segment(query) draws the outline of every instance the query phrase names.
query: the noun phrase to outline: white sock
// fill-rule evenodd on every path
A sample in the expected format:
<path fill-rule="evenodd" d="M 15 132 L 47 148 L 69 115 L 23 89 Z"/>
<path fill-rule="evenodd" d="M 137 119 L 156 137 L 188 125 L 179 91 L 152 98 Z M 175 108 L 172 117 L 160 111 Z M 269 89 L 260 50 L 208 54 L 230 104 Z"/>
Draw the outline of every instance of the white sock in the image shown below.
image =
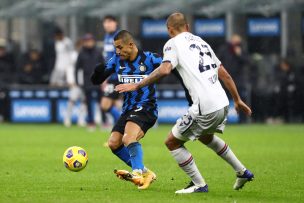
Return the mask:
<path fill-rule="evenodd" d="M 140 169 L 136 169 L 131 172 L 134 172 L 142 174 L 143 172 L 144 171 Z"/>
<path fill-rule="evenodd" d="M 85 125 L 86 121 L 87 111 L 87 107 L 85 103 L 81 103 L 79 111 L 79 115 L 78 124 L 83 125 Z"/>
<path fill-rule="evenodd" d="M 171 151 L 170 151 L 172 155 L 179 165 L 184 171 L 192 180 L 195 185 L 199 185 L 204 186 L 206 185 L 205 181 L 199 171 L 191 154 L 185 147 L 181 147 L 175 150 Z"/>
<path fill-rule="evenodd" d="M 244 166 L 238 159 L 233 152 L 225 142 L 220 138 L 215 135 L 214 135 L 213 139 L 207 146 L 214 151 L 226 161 L 227 163 L 231 165 L 238 175 L 242 175 L 243 173 L 246 169 Z"/>
<path fill-rule="evenodd" d="M 66 113 L 65 117 L 66 121 L 70 123 L 71 121 L 73 106 L 74 105 L 73 102 L 69 101 L 68 101 Z"/>

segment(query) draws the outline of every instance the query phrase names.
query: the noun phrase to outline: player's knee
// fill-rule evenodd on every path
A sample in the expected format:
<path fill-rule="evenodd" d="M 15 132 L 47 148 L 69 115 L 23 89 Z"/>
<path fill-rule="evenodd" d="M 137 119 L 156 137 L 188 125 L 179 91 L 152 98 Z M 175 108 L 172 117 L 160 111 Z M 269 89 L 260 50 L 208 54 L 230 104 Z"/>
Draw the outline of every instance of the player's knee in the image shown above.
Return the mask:
<path fill-rule="evenodd" d="M 108 145 L 109 147 L 112 151 L 118 148 L 122 145 L 122 142 L 118 140 L 114 139 L 110 137 L 108 141 Z"/>
<path fill-rule="evenodd" d="M 105 98 L 102 99 L 101 104 L 101 109 L 105 112 L 107 112 L 110 108 L 112 104 L 111 100 L 110 99 L 105 97 Z"/>
<path fill-rule="evenodd" d="M 102 111 L 106 113 L 110 110 L 107 108 L 101 108 Z"/>
<path fill-rule="evenodd" d="M 166 139 L 165 142 L 166 147 L 171 151 L 174 150 L 174 142 L 173 144 L 172 140 Z"/>
<path fill-rule="evenodd" d="M 170 133 L 168 137 L 165 141 L 165 144 L 167 148 L 171 151 L 179 148 L 180 146 L 181 148 L 181 144 L 178 142 L 176 140 L 173 136 L 171 136 L 172 134 Z"/>
<path fill-rule="evenodd" d="M 122 139 L 123 144 L 126 146 L 128 146 L 130 143 L 135 142 L 136 142 L 136 139 L 133 139 L 133 137 L 126 133 L 125 133 Z"/>
<path fill-rule="evenodd" d="M 137 142 L 136 136 L 131 135 L 127 133 L 126 132 L 122 138 L 122 142 L 125 146 L 129 146 L 128 145 L 134 142 Z"/>
<path fill-rule="evenodd" d="M 107 105 L 101 105 L 101 110 L 105 112 L 108 112 L 109 110 L 109 106 Z"/>
<path fill-rule="evenodd" d="M 170 142 L 167 138 L 164 143 L 169 150 Z"/>
<path fill-rule="evenodd" d="M 209 135 L 204 135 L 199 138 L 199 141 L 206 145 L 210 144 L 213 139 L 213 136 L 215 135 L 211 134 L 207 134 Z"/>

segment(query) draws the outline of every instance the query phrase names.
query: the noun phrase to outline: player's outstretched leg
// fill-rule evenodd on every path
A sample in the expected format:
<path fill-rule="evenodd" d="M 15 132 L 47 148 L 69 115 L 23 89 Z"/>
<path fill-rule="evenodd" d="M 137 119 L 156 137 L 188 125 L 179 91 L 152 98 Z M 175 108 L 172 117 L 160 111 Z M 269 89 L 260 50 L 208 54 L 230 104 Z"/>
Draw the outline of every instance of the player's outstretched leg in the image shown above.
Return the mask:
<path fill-rule="evenodd" d="M 123 178 L 124 179 L 132 182 L 139 187 L 137 188 L 139 189 L 147 189 L 150 185 L 156 178 L 156 177 L 155 173 L 150 170 L 145 168 L 143 162 L 143 153 L 141 144 L 138 142 L 144 135 L 144 133 L 138 125 L 134 123 L 129 121 L 126 125 L 125 129 L 125 133 L 122 140 L 123 144 L 127 147 L 129 154 L 130 159 L 132 168 L 132 172 L 131 173 L 125 170 L 116 170 L 116 174 Z"/>
<path fill-rule="evenodd" d="M 203 135 L 199 140 L 204 144 L 214 151 L 224 160 L 230 165 L 232 166 L 236 173 L 237 178 L 235 183 L 233 187 L 236 190 L 240 189 L 244 186 L 246 182 L 251 181 L 252 181 L 254 177 L 253 173 L 252 173 L 247 169 L 245 167 L 238 159 L 228 145 L 220 138 L 215 135 Z"/>
<path fill-rule="evenodd" d="M 177 139 L 173 136 L 172 132 L 171 131 L 165 143 L 167 147 L 170 151 L 173 157 L 177 162 L 179 166 L 191 179 L 191 181 L 189 185 L 183 189 L 177 191 L 174 193 L 180 194 L 184 194 L 200 192 L 208 192 L 208 186 L 205 182 L 197 167 L 193 158 L 190 152 L 183 146 L 184 142 Z"/>
<path fill-rule="evenodd" d="M 112 152 L 114 154 L 121 160 L 129 166 L 132 167 L 131 162 L 131 161 L 128 149 L 123 145 L 122 140 L 123 135 L 120 133 L 115 131 L 113 132 L 112 132 L 110 137 L 108 140 L 108 145 Z"/>
<path fill-rule="evenodd" d="M 130 156 L 129 149 L 123 145 L 122 140 L 123 135 L 121 133 L 117 132 L 112 132 L 112 133 L 108 141 L 108 144 L 113 154 L 114 154 L 125 163 L 129 166 L 132 167 L 131 157 Z M 141 173 L 140 175 L 136 173 L 133 174 L 126 170 L 116 170 L 115 168 L 114 172 L 117 176 L 118 178 L 130 181 L 137 185 L 141 185 L 143 184 L 142 175 Z"/>

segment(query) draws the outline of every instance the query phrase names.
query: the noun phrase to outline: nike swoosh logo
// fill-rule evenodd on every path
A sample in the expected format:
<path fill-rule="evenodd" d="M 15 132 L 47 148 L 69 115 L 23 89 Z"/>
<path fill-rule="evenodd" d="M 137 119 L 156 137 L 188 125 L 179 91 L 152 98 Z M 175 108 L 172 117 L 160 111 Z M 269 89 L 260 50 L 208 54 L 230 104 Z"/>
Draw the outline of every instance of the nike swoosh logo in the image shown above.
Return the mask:
<path fill-rule="evenodd" d="M 137 112 L 143 109 L 142 107 L 137 108 L 139 109 L 137 109 L 133 111 Z"/>
<path fill-rule="evenodd" d="M 119 69 L 125 69 L 127 67 L 121 67 L 121 65 Z"/>
<path fill-rule="evenodd" d="M 130 115 L 130 117 L 135 117 L 137 115 Z"/>

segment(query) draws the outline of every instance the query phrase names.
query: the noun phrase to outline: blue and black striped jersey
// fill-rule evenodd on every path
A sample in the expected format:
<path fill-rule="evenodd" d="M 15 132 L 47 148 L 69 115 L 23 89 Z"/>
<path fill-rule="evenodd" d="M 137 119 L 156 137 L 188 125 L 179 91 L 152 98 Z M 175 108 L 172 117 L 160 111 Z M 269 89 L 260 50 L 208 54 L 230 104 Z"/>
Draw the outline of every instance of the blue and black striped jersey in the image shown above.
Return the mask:
<path fill-rule="evenodd" d="M 103 44 L 104 42 L 103 51 L 103 55 L 104 59 L 106 62 L 110 60 L 111 58 L 115 53 L 114 39 L 115 35 L 120 31 L 118 30 L 112 33 L 107 33 L 105 34 Z"/>
<path fill-rule="evenodd" d="M 137 56 L 134 61 L 121 60 L 117 54 L 114 54 L 112 58 L 108 62 L 105 71 L 116 72 L 120 84 L 129 83 L 136 83 L 138 82 L 150 74 L 155 69 L 161 64 L 162 58 L 156 54 L 148 52 L 139 51 Z M 155 84 L 154 84 L 141 88 L 137 91 L 124 93 L 123 113 L 133 109 L 141 107 L 149 111 L 153 111 L 156 116 L 157 116 L 156 92 L 156 88 Z"/>

